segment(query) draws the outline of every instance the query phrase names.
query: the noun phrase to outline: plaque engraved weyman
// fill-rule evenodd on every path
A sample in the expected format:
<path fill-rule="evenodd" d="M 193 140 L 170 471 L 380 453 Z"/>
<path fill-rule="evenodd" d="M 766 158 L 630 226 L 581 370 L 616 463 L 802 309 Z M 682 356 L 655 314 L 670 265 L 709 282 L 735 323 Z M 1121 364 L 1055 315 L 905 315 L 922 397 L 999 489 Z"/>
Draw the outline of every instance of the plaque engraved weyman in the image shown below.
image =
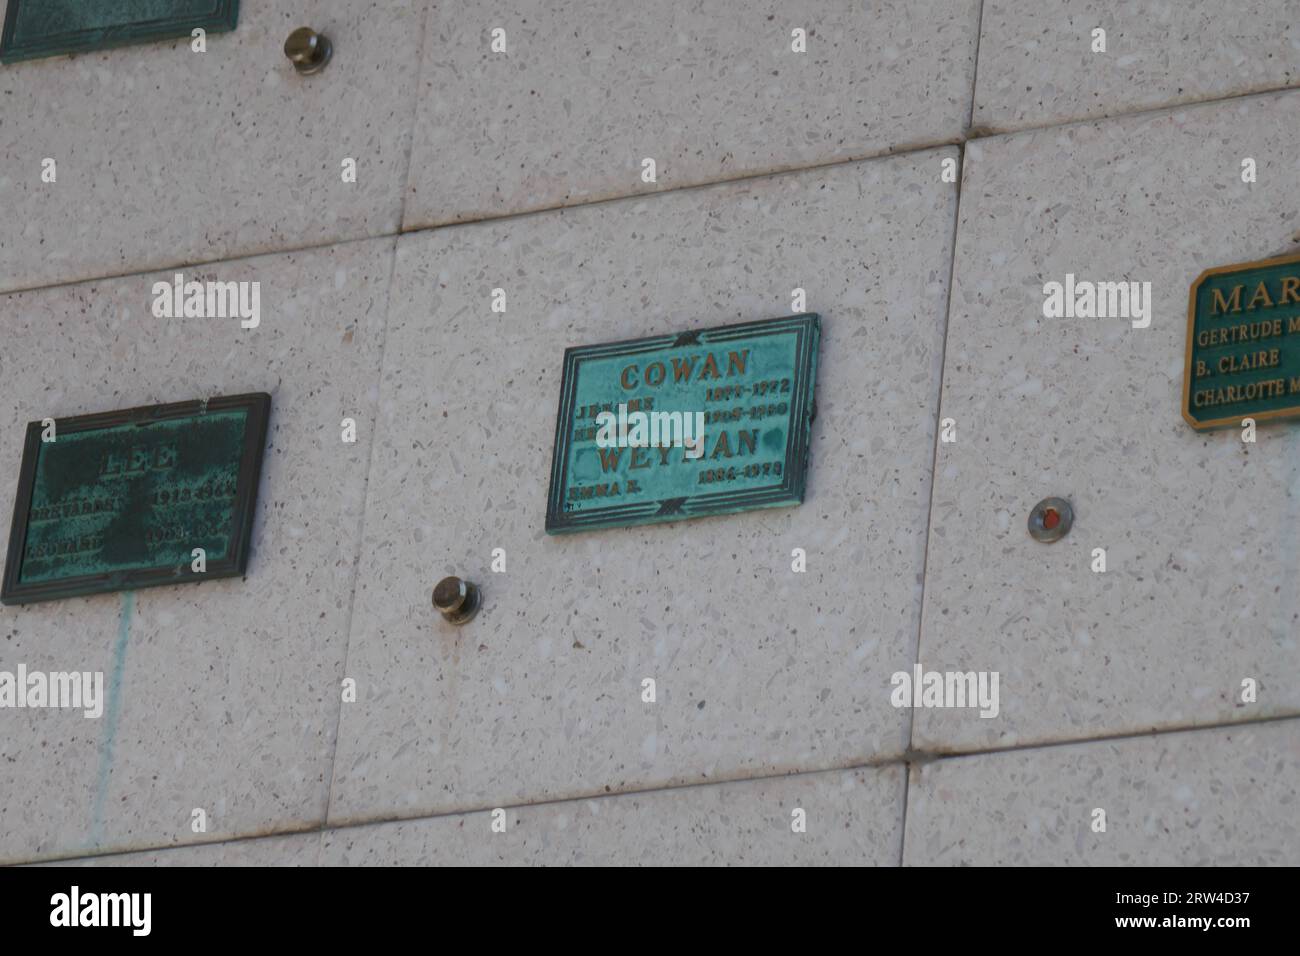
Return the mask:
<path fill-rule="evenodd" d="M 258 393 L 152 406 L 28 424 L 0 601 L 16 604 L 95 593 L 242 575 L 246 571 L 257 487 L 268 425 L 270 395 Z M 195 549 L 201 549 L 201 562 L 196 562 Z"/>
<path fill-rule="evenodd" d="M 545 530 L 553 534 L 661 522 L 754 509 L 798 505 L 804 499 L 821 319 L 814 313 L 605 344 L 574 347 L 565 352 Z M 687 440 L 657 438 L 661 421 L 666 435 L 683 422 Z"/>

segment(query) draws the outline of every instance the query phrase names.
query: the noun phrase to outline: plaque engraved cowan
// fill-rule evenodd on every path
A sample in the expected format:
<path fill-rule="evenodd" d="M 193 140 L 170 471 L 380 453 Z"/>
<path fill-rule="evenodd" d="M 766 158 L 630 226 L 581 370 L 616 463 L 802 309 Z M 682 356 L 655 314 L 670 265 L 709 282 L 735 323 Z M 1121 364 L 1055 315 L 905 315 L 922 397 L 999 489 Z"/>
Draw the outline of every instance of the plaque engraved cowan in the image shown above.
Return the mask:
<path fill-rule="evenodd" d="M 269 413 L 270 395 L 260 393 L 154 406 L 55 420 L 52 441 L 42 440 L 49 432 L 39 421 L 28 424 L 0 600 L 12 604 L 194 580 L 242 575 L 247 567 L 252 520 Z M 193 570 L 195 548 L 203 549 L 204 570 Z"/>
<path fill-rule="evenodd" d="M 1300 416 L 1300 255 L 1208 269 L 1193 284 L 1190 292 L 1182 412 L 1186 421 L 1198 430 L 1238 425 L 1247 417 L 1257 420 Z"/>
<path fill-rule="evenodd" d="M 545 530 L 554 534 L 608 527 L 637 525 L 760 508 L 795 505 L 803 502 L 820 328 L 819 316 L 808 314 L 620 342 L 570 348 L 565 354 Z M 697 446 L 627 443 L 612 447 L 601 433 L 602 413 L 618 416 L 622 410 L 626 416 L 691 416 L 704 426 Z"/>

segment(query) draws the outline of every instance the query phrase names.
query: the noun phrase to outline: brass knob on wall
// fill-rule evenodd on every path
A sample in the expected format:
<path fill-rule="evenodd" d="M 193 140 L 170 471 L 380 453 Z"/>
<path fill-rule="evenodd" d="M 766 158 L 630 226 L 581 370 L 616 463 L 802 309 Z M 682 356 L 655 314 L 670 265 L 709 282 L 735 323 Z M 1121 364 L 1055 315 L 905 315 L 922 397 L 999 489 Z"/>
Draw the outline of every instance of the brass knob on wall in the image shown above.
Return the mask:
<path fill-rule="evenodd" d="M 481 605 L 481 592 L 476 585 L 455 576 L 449 576 L 438 582 L 434 589 L 432 601 L 434 606 L 448 622 L 455 624 L 463 624 L 474 617 Z"/>
<path fill-rule="evenodd" d="M 305 75 L 317 72 L 325 66 L 332 54 L 332 43 L 324 34 L 320 34 L 308 27 L 302 27 L 292 32 L 286 41 L 284 47 L 285 55 L 290 59 L 298 73 Z"/>

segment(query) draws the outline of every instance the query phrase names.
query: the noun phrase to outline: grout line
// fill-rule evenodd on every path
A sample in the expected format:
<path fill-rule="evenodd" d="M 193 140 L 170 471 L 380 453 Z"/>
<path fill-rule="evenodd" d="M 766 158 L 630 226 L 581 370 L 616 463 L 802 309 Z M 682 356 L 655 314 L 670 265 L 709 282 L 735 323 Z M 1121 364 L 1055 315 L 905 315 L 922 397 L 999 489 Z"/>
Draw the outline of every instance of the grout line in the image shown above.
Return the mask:
<path fill-rule="evenodd" d="M 378 448 L 378 423 L 382 414 L 383 379 L 389 336 L 389 322 L 391 317 L 399 238 L 405 215 L 405 206 L 414 150 L 415 132 L 418 119 L 424 50 L 428 34 L 428 23 L 434 9 L 431 5 L 423 15 L 411 116 L 405 161 L 405 169 L 400 181 L 400 190 L 397 233 L 391 234 L 390 269 L 384 292 L 384 313 L 375 382 L 376 397 L 370 424 L 370 444 L 361 492 L 361 512 L 357 524 L 356 549 L 345 629 L 345 646 L 343 658 L 342 678 L 348 677 L 356 599 L 362 561 L 364 556 L 366 519 L 369 513 L 369 482 Z M 330 755 L 326 798 L 321 827 L 327 826 L 332 805 L 333 786 L 344 704 L 339 691 L 337 717 Z M 316 858 L 319 863 L 320 844 L 318 840 Z"/>
<path fill-rule="evenodd" d="M 438 221 L 410 228 L 403 233 L 420 232 L 510 220 L 633 200 L 645 200 L 663 196 L 815 171 L 911 155 L 961 144 L 965 139 L 964 133 L 939 138 L 900 143 L 891 146 L 803 165 L 774 165 L 721 179 L 687 183 L 628 193 L 623 193 L 513 212 L 478 215 L 473 219 Z"/>
<path fill-rule="evenodd" d="M 79 286 L 124 279 L 146 277 L 174 270 L 190 270 L 248 260 L 312 252 L 335 247 L 396 238 L 400 233 L 390 231 L 369 235 L 346 237 L 320 242 L 310 242 L 294 246 L 285 246 L 267 250 L 254 249 L 210 259 L 170 262 L 117 273 L 111 273 L 51 283 L 46 285 L 25 286 L 0 292 L 0 298 L 55 289 Z"/>
<path fill-rule="evenodd" d="M 911 762 L 905 762 L 902 769 L 903 780 L 902 785 L 902 810 L 900 826 L 898 865 L 901 869 L 905 864 L 905 857 L 908 803 L 910 788 Z"/>
<path fill-rule="evenodd" d="M 920 592 L 918 598 L 917 628 L 914 647 L 913 664 L 920 664 L 921 638 L 924 626 L 925 597 L 930 551 L 930 541 L 941 434 L 943 387 L 946 364 L 946 351 L 951 318 L 953 288 L 956 275 L 957 248 L 960 224 L 962 191 L 965 173 L 965 145 L 958 149 L 961 166 L 957 183 L 951 230 L 948 285 L 943 316 L 943 333 L 939 353 L 939 374 L 934 406 L 935 410 L 931 467 L 929 473 L 929 491 L 924 533 Z M 908 752 L 911 753 L 915 719 L 915 708 L 908 708 Z M 902 819 L 904 831 L 903 841 L 900 845 L 900 863 L 904 851 L 907 814 L 907 790 L 905 786 Z M 906 769 L 910 777 L 910 764 Z"/>
<path fill-rule="evenodd" d="M 943 386 L 946 367 L 946 351 L 951 318 L 953 289 L 956 276 L 957 249 L 961 215 L 961 202 L 965 173 L 965 145 L 958 148 L 961 167 L 957 181 L 950 240 L 949 273 L 943 319 L 943 331 L 938 360 L 939 373 L 934 406 L 935 410 L 931 467 L 929 473 L 929 491 L 924 532 L 920 591 L 918 599 L 917 629 L 914 647 L 913 664 L 920 664 L 921 640 L 924 624 L 925 596 L 930 550 L 930 543 L 939 452 L 941 442 Z M 908 791 L 905 783 L 902 814 L 903 836 L 900 842 L 900 867 L 905 849 Z M 912 751 L 915 716 L 915 708 L 910 708 L 908 715 L 908 752 Z M 910 778 L 910 765 L 905 769 Z"/>
<path fill-rule="evenodd" d="M 983 16 L 986 0 L 981 0 L 977 18 L 977 25 L 975 35 L 975 51 L 974 64 L 972 72 L 971 97 L 970 106 L 967 117 L 966 128 L 968 136 L 972 125 L 978 87 L 979 54 L 982 41 L 982 26 Z"/>
<path fill-rule="evenodd" d="M 375 383 L 376 397 L 369 429 L 370 440 L 361 494 L 361 513 L 358 519 L 355 557 L 346 622 L 342 678 L 348 677 L 356 597 L 360 578 L 360 570 L 364 556 L 366 520 L 369 514 L 369 482 L 378 448 L 378 423 L 382 414 L 384 368 L 389 338 L 389 320 L 391 316 L 397 256 L 397 239 L 392 237 L 390 253 L 390 271 L 385 289 L 384 312 Z M 338 707 L 333 743 L 331 748 L 326 798 L 322 826 L 327 825 L 332 802 L 332 791 L 343 709 L 346 705 L 341 698 L 341 683 L 335 690 Z"/>
<path fill-rule="evenodd" d="M 596 800 L 603 801 L 635 796 L 780 780 L 793 777 L 882 769 L 899 766 L 909 778 L 912 765 L 926 765 L 956 760 L 1151 738 L 1198 734 L 1219 730 L 1240 730 L 1278 723 L 1295 722 L 1300 730 L 1300 714 L 1287 714 L 1242 721 L 1225 721 L 1194 726 L 1122 732 L 1086 737 L 942 752 L 909 750 L 900 755 L 835 766 L 607 792 L 594 792 L 565 797 L 509 804 L 488 804 L 435 813 L 381 816 L 331 825 L 322 823 L 264 833 L 236 835 L 200 841 L 108 851 L 96 854 L 69 854 L 15 862 L 6 865 L 49 864 L 247 842 L 276 838 L 354 830 L 396 823 L 414 823 L 486 813 L 498 808 L 510 810 L 554 806 Z"/>
<path fill-rule="evenodd" d="M 943 333 L 940 348 L 938 381 L 935 399 L 935 412 L 931 468 L 929 474 L 929 492 L 923 544 L 921 584 L 918 600 L 917 632 L 914 648 L 914 666 L 920 663 L 921 639 L 924 628 L 925 590 L 928 577 L 929 550 L 941 432 L 944 375 L 946 370 L 946 351 L 951 319 L 953 289 L 956 276 L 957 250 L 961 217 L 961 201 L 965 175 L 966 147 L 964 142 L 959 146 L 960 170 L 956 186 L 956 198 L 953 211 L 947 292 L 943 318 Z M 977 94 L 979 56 L 985 0 L 981 0 L 977 18 L 970 99 L 966 125 L 967 138 L 971 127 Z M 911 761 L 906 761 L 903 770 L 904 776 L 899 849 L 899 867 L 904 866 L 910 789 Z M 910 707 L 908 717 L 908 754 L 912 753 L 916 709 Z"/>
<path fill-rule="evenodd" d="M 405 208 L 410 187 L 416 132 L 418 124 L 425 56 L 425 50 L 428 40 L 430 21 L 434 13 L 435 5 L 430 3 L 422 18 L 421 33 L 415 80 L 411 119 L 408 126 L 409 136 L 407 144 L 405 168 L 400 180 L 400 197 L 397 224 L 397 234 L 401 235 L 405 222 Z"/>
<path fill-rule="evenodd" d="M 1105 112 L 1095 115 L 1074 117 L 1055 122 L 1031 123 L 1020 126 L 985 126 L 967 129 L 964 139 L 971 140 L 1013 135 L 1123 120 L 1132 117 L 1152 117 L 1173 112 L 1231 103 L 1239 100 L 1259 98 L 1290 93 L 1300 93 L 1300 84 L 1267 87 L 1202 99 L 1192 99 L 1175 103 L 1169 103 L 1113 112 Z"/>
<path fill-rule="evenodd" d="M 1195 734 L 1205 731 L 1230 730 L 1291 721 L 1300 722 L 1300 712 L 1242 720 L 1225 720 L 1188 726 L 1154 727 L 1147 730 L 1114 732 L 1076 738 L 1064 738 L 1045 741 L 1032 741 L 1026 743 L 943 751 L 927 750 L 913 750 L 909 752 L 912 762 L 924 764 L 956 759 L 1039 750 L 1185 734 Z"/>
<path fill-rule="evenodd" d="M 956 185 L 956 196 L 952 226 L 947 291 L 943 320 L 943 333 L 940 349 L 938 385 L 935 398 L 935 423 L 930 474 L 929 497 L 926 518 L 922 563 L 921 585 L 918 607 L 918 625 L 913 664 L 920 664 L 920 651 L 924 620 L 924 599 L 928 571 L 929 549 L 941 431 L 944 374 L 946 370 L 946 352 L 951 318 L 953 289 L 956 276 L 957 248 L 960 230 L 962 193 L 964 186 L 966 151 L 964 142 L 960 148 L 961 167 Z M 977 19 L 975 64 L 973 72 L 967 125 L 969 129 L 975 106 L 980 43 L 985 0 L 981 0 Z M 908 748 L 911 752 L 915 718 L 915 708 L 909 711 L 908 732 Z M 903 819 L 905 825 L 907 807 L 904 803 Z"/>
<path fill-rule="evenodd" d="M 233 250 L 211 259 L 173 261 L 129 270 L 16 287 L 0 291 L 0 297 L 133 277 L 147 276 L 176 269 L 189 269 L 236 262 L 246 259 L 308 252 L 351 243 L 371 241 L 484 223 L 506 221 L 605 204 L 639 199 L 643 200 L 682 192 L 795 174 L 911 155 L 950 146 L 964 146 L 970 142 L 1141 117 L 1152 117 L 1180 110 L 1208 107 L 1238 100 L 1292 93 L 1300 94 L 1300 87 L 1276 87 L 1211 99 L 1012 129 L 967 129 L 961 134 L 939 139 L 900 144 L 884 149 L 808 165 L 771 167 L 734 177 L 606 197 L 580 202 L 424 225 L 391 231 L 280 246 L 270 249 Z M 405 191 L 398 214 L 404 217 Z"/>
<path fill-rule="evenodd" d="M 663 188 L 655 190 L 615 195 L 576 203 L 543 207 L 458 221 L 441 222 L 404 229 L 399 226 L 397 230 L 245 252 L 231 252 L 215 258 L 192 261 L 176 261 L 130 270 L 0 291 L 0 297 L 126 278 L 147 276 L 178 269 L 189 269 L 236 262 L 246 259 L 309 252 L 346 244 L 396 238 L 486 223 L 505 222 L 613 203 L 621 203 L 766 179 L 786 176 L 917 154 L 963 143 L 963 136 L 954 136 L 938 140 L 901 144 L 888 149 L 801 166 L 772 167 L 730 178 Z M 400 215 L 404 217 L 404 196 Z"/>

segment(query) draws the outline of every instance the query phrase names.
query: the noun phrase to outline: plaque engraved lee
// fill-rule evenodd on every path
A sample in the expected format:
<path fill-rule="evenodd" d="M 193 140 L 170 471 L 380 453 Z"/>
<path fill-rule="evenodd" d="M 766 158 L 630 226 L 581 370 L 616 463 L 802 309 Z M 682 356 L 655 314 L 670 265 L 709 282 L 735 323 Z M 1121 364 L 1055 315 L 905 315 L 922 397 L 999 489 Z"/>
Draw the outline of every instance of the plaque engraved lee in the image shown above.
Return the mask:
<path fill-rule="evenodd" d="M 1261 420 L 1300 416 L 1300 255 L 1213 268 L 1202 273 L 1190 288 L 1182 413 L 1186 421 L 1198 430 L 1240 425 L 1244 418 Z"/>
<path fill-rule="evenodd" d="M 545 530 L 553 534 L 668 521 L 761 508 L 795 505 L 803 502 L 820 331 L 819 316 L 808 314 L 620 342 L 570 348 L 565 352 Z M 664 439 L 676 419 L 702 426 L 687 444 Z M 652 426 L 638 437 L 636 418 Z M 661 419 L 664 424 L 658 442 L 653 437 Z"/>
<path fill-rule="evenodd" d="M 8 0 L 0 43 L 0 63 L 95 50 L 156 40 L 190 36 L 196 27 L 211 33 L 233 30 L 237 21 L 239 0 Z"/>
<path fill-rule="evenodd" d="M 269 414 L 270 395 L 259 393 L 147 407 L 55 420 L 52 427 L 35 421 L 28 425 L 0 600 L 9 605 L 102 592 L 242 575 L 246 569 L 256 494 Z M 195 549 L 202 549 L 201 570 L 195 570 Z"/>

